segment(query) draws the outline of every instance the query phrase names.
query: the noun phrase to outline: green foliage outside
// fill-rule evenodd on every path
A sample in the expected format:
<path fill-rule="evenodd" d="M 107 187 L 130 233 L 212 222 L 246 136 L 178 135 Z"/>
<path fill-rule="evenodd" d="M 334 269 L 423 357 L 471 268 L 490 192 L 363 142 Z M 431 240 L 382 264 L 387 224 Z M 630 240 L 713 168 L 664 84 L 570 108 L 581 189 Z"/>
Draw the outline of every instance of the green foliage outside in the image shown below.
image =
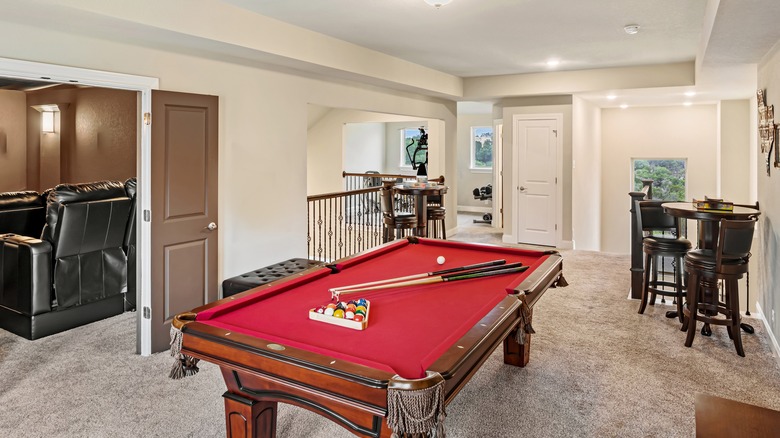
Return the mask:
<path fill-rule="evenodd" d="M 492 128 L 474 128 L 474 168 L 492 168 L 493 164 L 493 148 L 492 135 L 493 131 Z"/>
<path fill-rule="evenodd" d="M 642 187 L 642 179 L 653 179 L 652 189 L 653 193 L 653 199 L 672 201 L 684 201 L 686 198 L 685 179 L 686 175 L 686 165 L 685 160 L 634 160 L 634 190 L 640 191 Z"/>

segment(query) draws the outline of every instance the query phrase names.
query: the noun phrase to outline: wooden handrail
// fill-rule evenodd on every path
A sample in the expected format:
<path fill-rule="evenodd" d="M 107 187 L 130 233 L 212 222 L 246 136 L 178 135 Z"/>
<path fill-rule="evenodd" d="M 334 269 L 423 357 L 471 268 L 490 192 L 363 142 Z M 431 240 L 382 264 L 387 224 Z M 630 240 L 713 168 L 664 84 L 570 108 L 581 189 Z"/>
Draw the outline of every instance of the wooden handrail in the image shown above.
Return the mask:
<path fill-rule="evenodd" d="M 401 174 L 363 173 L 359 173 L 342 171 L 342 177 L 345 178 L 349 176 L 361 177 L 370 178 L 392 178 L 415 179 L 416 175 Z M 444 184 L 445 179 L 444 175 L 440 175 L 439 177 L 433 178 L 429 178 L 428 181 L 436 182 Z"/>
<path fill-rule="evenodd" d="M 378 186 L 374 187 L 370 187 L 361 189 L 339 192 L 334 192 L 316 195 L 307 196 L 307 201 L 309 202 L 327 199 L 330 199 L 370 193 L 379 190 L 382 186 Z"/>

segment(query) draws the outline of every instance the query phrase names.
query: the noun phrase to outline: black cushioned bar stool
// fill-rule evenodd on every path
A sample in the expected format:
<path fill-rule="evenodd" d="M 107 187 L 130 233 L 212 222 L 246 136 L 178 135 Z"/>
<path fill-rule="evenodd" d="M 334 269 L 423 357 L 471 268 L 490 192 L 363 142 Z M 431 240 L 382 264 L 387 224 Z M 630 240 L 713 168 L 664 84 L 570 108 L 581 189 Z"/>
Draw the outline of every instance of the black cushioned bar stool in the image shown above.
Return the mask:
<path fill-rule="evenodd" d="M 692 246 L 689 240 L 679 237 L 681 232 L 678 218 L 669 215 L 663 211 L 661 204 L 666 201 L 654 200 L 639 201 L 636 209 L 638 231 L 643 237 L 643 250 L 645 254 L 644 275 L 641 301 L 638 313 L 643 314 L 649 301 L 651 305 L 655 304 L 656 295 L 675 297 L 677 310 L 667 312 L 666 316 L 670 318 L 678 317 L 680 322 L 683 322 L 682 304 L 685 293 L 685 287 L 683 277 L 683 259 Z M 659 265 L 664 257 L 670 257 L 674 259 L 674 282 L 664 280 L 658 278 Z"/>
<path fill-rule="evenodd" d="M 748 270 L 750 252 L 756 220 L 724 220 L 720 221 L 718 241 L 714 250 L 695 250 L 688 253 L 685 258 L 685 264 L 688 274 L 687 306 L 684 310 L 685 320 L 683 327 L 687 332 L 685 347 L 691 347 L 696 331 L 696 321 L 714 325 L 725 325 L 739 355 L 745 357 L 741 338 L 738 285 L 738 281 Z M 722 300 L 719 295 L 718 280 L 723 280 L 724 288 Z"/>
<path fill-rule="evenodd" d="M 427 230 L 428 237 L 446 239 L 446 228 L 445 223 L 446 211 L 444 207 L 442 206 L 433 205 L 429 204 L 426 211 L 428 223 Z"/>
<path fill-rule="evenodd" d="M 408 213 L 399 213 L 395 211 L 394 191 L 391 185 L 387 184 L 380 189 L 381 210 L 383 218 L 383 242 L 387 242 L 393 240 L 397 237 L 402 237 L 403 230 L 411 230 L 417 227 L 417 220 L 416 215 Z"/>

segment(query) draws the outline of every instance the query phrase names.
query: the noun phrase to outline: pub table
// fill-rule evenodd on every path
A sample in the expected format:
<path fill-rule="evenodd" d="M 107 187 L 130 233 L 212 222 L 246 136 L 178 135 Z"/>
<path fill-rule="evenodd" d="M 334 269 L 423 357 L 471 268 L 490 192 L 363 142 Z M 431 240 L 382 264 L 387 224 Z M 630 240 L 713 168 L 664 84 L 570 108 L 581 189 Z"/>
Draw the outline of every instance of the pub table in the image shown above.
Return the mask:
<path fill-rule="evenodd" d="M 447 192 L 448 187 L 440 184 L 426 183 L 424 186 L 415 184 L 400 184 L 393 187 L 396 192 L 403 195 L 409 195 L 413 196 L 415 203 L 415 214 L 417 218 L 417 226 L 413 234 L 418 237 L 427 237 L 427 218 L 428 196 L 441 196 L 443 205 L 443 195 Z"/>
<path fill-rule="evenodd" d="M 720 220 L 724 219 L 731 220 L 747 220 L 759 216 L 761 211 L 753 208 L 735 205 L 731 211 L 721 210 L 698 209 L 692 202 L 671 202 L 661 204 L 667 214 L 680 218 L 695 220 L 698 222 L 698 249 L 715 250 L 720 230 Z M 746 323 L 739 324 L 745 332 L 754 333 L 753 327 Z M 707 336 L 711 335 L 710 325 L 705 323 L 701 333 Z M 714 292 L 717 288 L 717 284 L 704 285 L 706 289 Z M 717 293 L 710 292 L 712 300 L 717 299 Z M 749 302 L 747 308 L 747 315 L 749 315 Z M 709 294 L 705 290 L 705 297 Z"/>

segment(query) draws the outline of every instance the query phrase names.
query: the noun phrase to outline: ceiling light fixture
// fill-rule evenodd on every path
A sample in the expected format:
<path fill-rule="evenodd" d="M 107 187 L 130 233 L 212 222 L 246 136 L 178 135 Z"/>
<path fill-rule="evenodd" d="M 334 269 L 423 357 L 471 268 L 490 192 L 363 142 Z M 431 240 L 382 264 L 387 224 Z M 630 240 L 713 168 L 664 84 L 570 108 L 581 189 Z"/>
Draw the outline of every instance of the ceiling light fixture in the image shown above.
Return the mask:
<path fill-rule="evenodd" d="M 450 3 L 453 0 L 424 0 L 427 4 L 436 8 L 438 8 L 437 9 Z"/>
<path fill-rule="evenodd" d="M 552 68 L 556 67 L 560 64 L 560 60 L 556 59 L 551 59 L 546 62 L 546 64 L 547 66 Z"/>
<path fill-rule="evenodd" d="M 691 106 L 692 104 L 692 102 L 688 101 L 687 101 L 682 104 L 685 106 Z"/>
<path fill-rule="evenodd" d="M 636 24 L 630 24 L 625 26 L 624 25 L 624 30 L 627 34 L 631 35 L 635 35 L 639 32 L 640 26 Z"/>
<path fill-rule="evenodd" d="M 626 109 L 628 108 L 628 104 L 621 104 L 620 107 L 622 109 Z"/>
<path fill-rule="evenodd" d="M 694 91 L 688 91 L 683 94 L 688 97 L 692 97 L 696 95 L 696 92 Z"/>
<path fill-rule="evenodd" d="M 616 99 L 617 96 L 613 94 L 610 94 L 605 97 L 609 100 L 613 100 Z"/>

